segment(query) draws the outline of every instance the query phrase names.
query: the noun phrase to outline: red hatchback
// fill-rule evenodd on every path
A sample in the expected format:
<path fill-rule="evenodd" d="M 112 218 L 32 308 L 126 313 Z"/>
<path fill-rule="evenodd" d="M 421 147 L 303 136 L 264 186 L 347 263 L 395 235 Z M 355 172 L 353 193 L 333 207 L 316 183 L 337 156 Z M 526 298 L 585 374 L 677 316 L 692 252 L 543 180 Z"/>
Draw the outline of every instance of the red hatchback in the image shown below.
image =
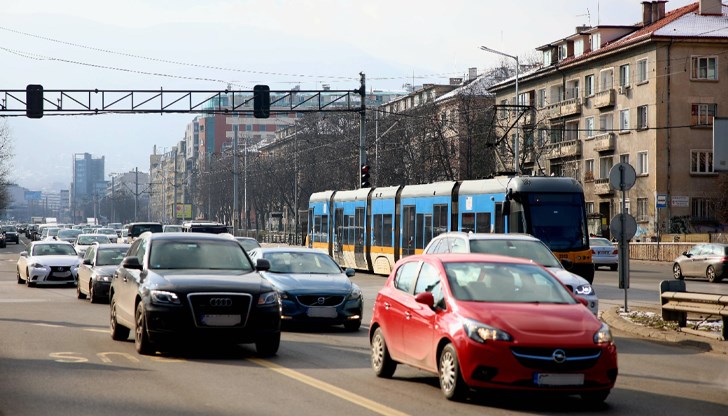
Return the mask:
<path fill-rule="evenodd" d="M 609 328 L 598 319 L 546 269 L 526 260 L 492 255 L 470 254 L 411 255 L 399 261 L 376 298 L 370 330 L 371 364 L 377 376 L 388 378 L 395 372 L 398 362 L 438 374 L 442 391 L 449 400 L 465 399 L 472 388 L 528 390 L 578 394 L 586 401 L 600 403 L 606 399 L 617 378 L 617 353 Z"/>

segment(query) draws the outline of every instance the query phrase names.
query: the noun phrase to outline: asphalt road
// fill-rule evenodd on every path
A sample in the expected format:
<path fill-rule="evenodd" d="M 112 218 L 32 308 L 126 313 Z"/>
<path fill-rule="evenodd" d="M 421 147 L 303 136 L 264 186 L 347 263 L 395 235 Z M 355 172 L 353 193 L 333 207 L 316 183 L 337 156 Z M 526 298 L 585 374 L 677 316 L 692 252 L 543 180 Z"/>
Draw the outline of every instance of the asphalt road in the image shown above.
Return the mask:
<path fill-rule="evenodd" d="M 15 282 L 15 264 L 22 245 L 0 249 L 0 415 L 294 415 L 414 415 L 435 414 L 480 415 L 555 414 L 664 415 L 681 414 L 728 415 L 728 357 L 617 333 L 620 368 L 618 383 L 602 409 L 588 409 L 578 398 L 498 394 L 483 394 L 466 403 L 449 403 L 442 396 L 435 376 L 400 365 L 393 380 L 377 379 L 370 370 L 367 325 L 355 334 L 333 327 L 285 332 L 278 356 L 270 359 L 256 359 L 252 345 L 188 352 L 175 356 L 137 356 L 132 342 L 113 342 L 108 333 L 108 306 L 77 300 L 73 288 L 28 288 Z M 633 263 L 632 288 L 628 294 L 636 302 L 657 302 L 657 283 L 669 275 L 669 265 Z M 623 291 L 616 288 L 616 272 L 598 271 L 595 286 L 604 306 L 623 302 Z M 383 277 L 358 273 L 353 279 L 363 288 L 367 323 L 375 293 L 384 281 Z M 690 280 L 688 290 L 704 288 L 727 291 L 728 284 L 712 285 Z"/>

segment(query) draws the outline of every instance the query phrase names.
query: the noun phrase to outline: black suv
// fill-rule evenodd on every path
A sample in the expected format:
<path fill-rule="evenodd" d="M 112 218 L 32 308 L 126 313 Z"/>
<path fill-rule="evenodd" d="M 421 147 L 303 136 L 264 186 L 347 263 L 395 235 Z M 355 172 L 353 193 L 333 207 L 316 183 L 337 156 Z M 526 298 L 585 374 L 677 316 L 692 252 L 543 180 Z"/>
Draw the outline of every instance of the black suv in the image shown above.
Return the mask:
<path fill-rule="evenodd" d="M 276 355 L 280 343 L 281 303 L 278 293 L 257 271 L 270 269 L 270 263 L 263 258 L 254 265 L 240 244 L 232 238 L 204 233 L 145 233 L 136 239 L 113 276 L 109 293 L 111 337 L 115 340 L 125 340 L 133 329 L 136 349 L 140 354 L 150 354 L 190 343 L 255 343 L 257 352 L 261 356 Z"/>
<path fill-rule="evenodd" d="M 132 241 L 138 237 L 145 232 L 160 233 L 163 231 L 163 227 L 161 223 L 157 222 L 137 222 L 135 223 L 131 223 L 126 226 L 127 228 L 129 241 Z"/>
<path fill-rule="evenodd" d="M 15 226 L 9 225 L 5 225 L 1 227 L 1 230 L 4 235 L 5 233 L 5 238 L 6 242 L 15 242 L 15 244 L 19 244 L 20 239 L 19 234 L 16 229 Z"/>

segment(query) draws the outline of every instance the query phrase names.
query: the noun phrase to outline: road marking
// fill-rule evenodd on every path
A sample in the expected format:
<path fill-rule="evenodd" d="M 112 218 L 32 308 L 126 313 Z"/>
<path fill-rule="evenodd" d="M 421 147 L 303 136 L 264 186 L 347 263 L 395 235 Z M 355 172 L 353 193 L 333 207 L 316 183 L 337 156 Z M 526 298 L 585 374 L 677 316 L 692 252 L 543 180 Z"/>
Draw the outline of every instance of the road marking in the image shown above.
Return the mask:
<path fill-rule="evenodd" d="M 109 329 L 104 329 L 88 328 L 84 328 L 83 331 L 102 333 L 107 334 L 109 333 Z"/>
<path fill-rule="evenodd" d="M 407 414 L 392 408 L 385 406 L 361 396 L 350 392 L 325 382 L 318 380 L 314 378 L 265 360 L 254 358 L 248 358 L 249 361 L 272 370 L 278 373 L 340 398 L 349 402 L 367 409 L 379 414 L 384 415 L 409 416 Z"/>
<path fill-rule="evenodd" d="M 37 323 L 36 323 L 32 325 L 38 326 L 54 328 L 62 328 L 65 326 L 53 324 Z"/>
<path fill-rule="evenodd" d="M 46 299 L 0 299 L 0 303 L 23 303 L 42 302 L 47 302 L 50 300 Z"/>

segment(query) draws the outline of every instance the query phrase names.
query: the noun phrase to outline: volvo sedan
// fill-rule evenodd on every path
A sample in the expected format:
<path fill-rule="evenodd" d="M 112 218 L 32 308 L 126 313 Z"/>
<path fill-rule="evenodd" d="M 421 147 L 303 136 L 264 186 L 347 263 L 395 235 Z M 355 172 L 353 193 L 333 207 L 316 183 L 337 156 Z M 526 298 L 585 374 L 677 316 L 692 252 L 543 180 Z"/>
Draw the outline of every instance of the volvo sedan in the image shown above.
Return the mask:
<path fill-rule="evenodd" d="M 254 343 L 258 354 L 262 356 L 276 355 L 280 340 L 281 307 L 278 293 L 269 282 L 260 276 L 259 271 L 268 269 L 270 263 L 261 259 L 254 265 L 239 244 L 233 239 L 211 234 L 193 233 L 156 233 L 146 232 L 137 237 L 113 277 L 110 289 L 110 325 L 112 340 L 125 340 L 133 330 L 136 350 L 141 354 L 150 354 L 190 343 L 228 343 L 233 344 Z"/>
<path fill-rule="evenodd" d="M 20 257 L 16 266 L 18 284 L 26 283 L 28 286 L 65 284 L 76 285 L 77 276 L 80 259 L 74 248 L 70 243 L 54 241 L 36 241 L 31 243 L 29 249 L 20 253 Z"/>
<path fill-rule="evenodd" d="M 614 385 L 618 374 L 617 351 L 609 328 L 581 305 L 586 301 L 576 297 L 547 269 L 524 259 L 482 254 L 411 255 L 399 261 L 376 297 L 370 329 L 371 364 L 376 376 L 388 378 L 393 376 L 398 364 L 406 364 L 438 375 L 441 389 L 447 399 L 460 400 L 468 396 L 471 388 L 500 389 L 580 395 L 586 402 L 601 403 L 606 399 Z"/>

